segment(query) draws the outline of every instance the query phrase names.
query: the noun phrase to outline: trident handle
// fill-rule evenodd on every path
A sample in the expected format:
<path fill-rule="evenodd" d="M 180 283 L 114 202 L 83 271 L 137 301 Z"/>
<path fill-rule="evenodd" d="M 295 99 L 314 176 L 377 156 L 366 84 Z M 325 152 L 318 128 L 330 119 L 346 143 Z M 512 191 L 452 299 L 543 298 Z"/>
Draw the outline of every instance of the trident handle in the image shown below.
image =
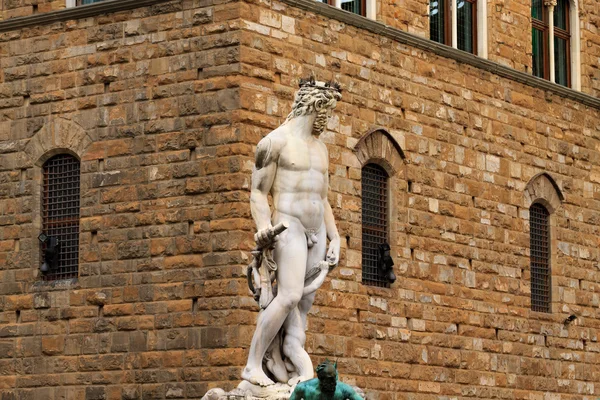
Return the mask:
<path fill-rule="evenodd" d="M 289 223 L 286 221 L 284 221 L 279 223 L 273 227 L 269 228 L 268 235 L 269 242 L 272 242 L 275 238 L 275 237 L 283 232 L 289 228 Z M 257 246 L 254 250 L 263 250 Z"/>

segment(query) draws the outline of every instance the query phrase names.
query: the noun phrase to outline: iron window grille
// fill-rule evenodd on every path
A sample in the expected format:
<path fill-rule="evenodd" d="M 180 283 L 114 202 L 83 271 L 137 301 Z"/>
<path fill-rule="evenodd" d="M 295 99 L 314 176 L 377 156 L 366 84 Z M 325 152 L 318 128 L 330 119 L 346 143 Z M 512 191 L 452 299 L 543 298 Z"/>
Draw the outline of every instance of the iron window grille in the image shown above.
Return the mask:
<path fill-rule="evenodd" d="M 550 312 L 551 298 L 551 276 L 550 259 L 549 212 L 543 205 L 536 203 L 530 207 L 530 257 L 531 279 L 531 307 L 533 311 L 546 312 Z"/>
<path fill-rule="evenodd" d="M 367 164 L 362 169 L 362 284 L 380 287 L 390 287 L 389 281 L 380 273 L 379 262 L 379 246 L 384 243 L 388 242 L 388 176 L 385 170 L 381 167 L 375 164 Z"/>
<path fill-rule="evenodd" d="M 53 157 L 46 162 L 43 167 L 42 219 L 42 231 L 46 236 L 57 238 L 60 246 L 58 265 L 42 275 L 42 279 L 47 281 L 76 278 L 78 274 L 79 248 L 80 187 L 80 162 L 73 156 L 66 154 L 62 154 Z M 46 244 L 42 244 L 42 251 L 46 250 Z"/>

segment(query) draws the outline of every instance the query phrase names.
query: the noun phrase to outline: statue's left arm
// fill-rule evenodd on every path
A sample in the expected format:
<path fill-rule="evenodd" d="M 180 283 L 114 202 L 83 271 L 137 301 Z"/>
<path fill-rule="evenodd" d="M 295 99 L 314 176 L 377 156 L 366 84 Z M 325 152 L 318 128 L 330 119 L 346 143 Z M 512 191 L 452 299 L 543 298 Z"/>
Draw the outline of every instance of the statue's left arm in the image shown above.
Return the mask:
<path fill-rule="evenodd" d="M 328 168 L 324 175 L 325 182 L 322 196 L 324 204 L 324 220 L 328 239 L 330 240 L 329 247 L 326 258 L 326 261 L 333 266 L 337 265 L 339 261 L 340 249 L 340 238 L 335 221 L 332 209 L 328 199 L 329 179 Z M 329 163 L 328 153 L 326 150 L 326 162 Z"/>

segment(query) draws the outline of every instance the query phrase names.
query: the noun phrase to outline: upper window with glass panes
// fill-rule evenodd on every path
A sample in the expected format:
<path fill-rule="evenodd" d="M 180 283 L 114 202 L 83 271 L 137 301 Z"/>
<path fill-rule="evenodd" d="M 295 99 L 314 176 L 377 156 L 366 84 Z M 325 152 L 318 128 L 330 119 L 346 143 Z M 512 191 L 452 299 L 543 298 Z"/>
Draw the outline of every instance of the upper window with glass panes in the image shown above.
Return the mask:
<path fill-rule="evenodd" d="M 449 46 L 453 45 L 452 13 L 454 4 L 456 7 L 456 42 L 455 47 L 461 50 L 471 53 L 476 53 L 477 49 L 477 0 L 430 0 L 429 4 L 430 26 L 430 39 Z"/>
<path fill-rule="evenodd" d="M 86 5 L 101 2 L 106 0 L 67 0 L 66 4 L 68 8 L 69 7 L 72 7 Z"/>
<path fill-rule="evenodd" d="M 571 49 L 570 4 L 569 0 L 557 0 L 556 6 L 552 7 L 547 6 L 543 0 L 532 0 L 531 14 L 532 20 L 532 72 L 534 76 L 550 80 L 567 87 L 571 87 Z M 550 37 L 550 22 L 553 22 L 553 37 Z"/>
<path fill-rule="evenodd" d="M 347 11 L 360 15 L 364 16 L 368 16 L 367 7 L 367 0 L 321 0 L 319 1 L 330 5 L 335 6 Z M 375 0 L 368 0 L 373 1 Z"/>

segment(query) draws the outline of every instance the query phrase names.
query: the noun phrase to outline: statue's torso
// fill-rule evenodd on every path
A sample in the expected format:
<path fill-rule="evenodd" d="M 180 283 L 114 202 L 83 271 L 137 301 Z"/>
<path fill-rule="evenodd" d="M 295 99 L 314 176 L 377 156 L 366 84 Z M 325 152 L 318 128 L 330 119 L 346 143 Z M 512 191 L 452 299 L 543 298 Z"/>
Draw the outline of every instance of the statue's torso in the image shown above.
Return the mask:
<path fill-rule="evenodd" d="M 323 200 L 327 192 L 327 183 L 326 178 L 328 163 L 327 151 L 323 143 L 316 139 L 306 140 L 287 134 L 283 145 L 281 146 L 277 162 L 277 171 L 271 191 L 274 201 L 274 207 L 277 212 L 298 218 L 306 229 L 318 229 L 323 223 L 324 207 Z"/>

